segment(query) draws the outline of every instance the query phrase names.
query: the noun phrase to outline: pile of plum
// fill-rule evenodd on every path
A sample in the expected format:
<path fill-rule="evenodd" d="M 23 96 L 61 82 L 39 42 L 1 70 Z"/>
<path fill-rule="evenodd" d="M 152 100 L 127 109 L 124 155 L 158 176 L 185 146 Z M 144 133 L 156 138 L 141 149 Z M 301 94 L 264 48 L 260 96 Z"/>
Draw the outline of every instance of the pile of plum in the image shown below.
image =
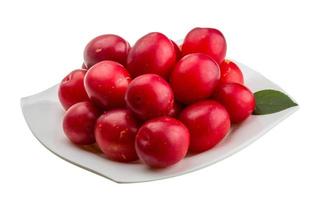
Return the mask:
<path fill-rule="evenodd" d="M 121 162 L 130 162 L 140 159 L 143 163 L 156 168 L 170 166 L 183 159 L 187 153 L 199 153 L 212 148 L 222 140 L 230 131 L 231 124 L 242 122 L 251 115 L 255 107 L 255 99 L 253 94 L 244 84 L 243 74 L 240 69 L 234 62 L 225 59 L 226 51 L 226 41 L 223 35 L 219 30 L 211 28 L 194 28 L 186 36 L 180 46 L 161 33 L 153 32 L 142 37 L 131 47 L 129 43 L 119 36 L 112 34 L 101 35 L 95 38 L 88 43 L 84 51 L 84 61 L 82 69 L 77 69 L 68 74 L 60 83 L 58 94 L 60 102 L 66 111 L 63 120 L 63 129 L 67 137 L 74 143 L 78 145 L 89 145 L 96 144 L 108 159 Z"/>

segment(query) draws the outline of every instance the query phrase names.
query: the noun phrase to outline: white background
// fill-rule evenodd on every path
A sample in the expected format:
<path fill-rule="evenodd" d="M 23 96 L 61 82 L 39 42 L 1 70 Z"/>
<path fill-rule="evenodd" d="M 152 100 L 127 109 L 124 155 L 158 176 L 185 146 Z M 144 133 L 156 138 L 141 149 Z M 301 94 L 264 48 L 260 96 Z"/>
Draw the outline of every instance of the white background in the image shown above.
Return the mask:
<path fill-rule="evenodd" d="M 319 79 L 318 71 L 319 65 L 319 11 L 315 1 L 212 1 L 150 1 L 105 1 L 36 1 L 32 0 L 24 1 L 0 1 L 0 97 L 0 122 L 1 126 L 0 137 L 0 199 L 155 199 L 259 199 L 319 199 L 319 133 L 318 129 Z M 192 28 L 198 26 L 216 27 L 224 33 L 228 43 L 228 57 L 239 61 L 260 72 L 283 88 L 296 99 L 300 106 L 300 110 L 280 124 L 255 143 L 230 158 L 209 167 L 186 175 L 159 181 L 136 184 L 118 184 L 68 163 L 49 152 L 33 137 L 22 117 L 19 101 L 21 97 L 39 92 L 59 82 L 65 74 L 81 65 L 83 48 L 92 37 L 105 33 L 116 33 L 127 39 L 132 44 L 141 36 L 152 31 L 160 31 L 175 40 L 181 39 Z"/>

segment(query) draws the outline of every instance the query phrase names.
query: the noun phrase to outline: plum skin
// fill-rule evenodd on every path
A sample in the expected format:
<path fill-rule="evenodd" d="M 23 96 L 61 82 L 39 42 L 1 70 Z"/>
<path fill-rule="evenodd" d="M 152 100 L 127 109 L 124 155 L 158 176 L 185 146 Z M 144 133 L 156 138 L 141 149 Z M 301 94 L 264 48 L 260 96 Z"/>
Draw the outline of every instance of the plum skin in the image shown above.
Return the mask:
<path fill-rule="evenodd" d="M 149 166 L 155 168 L 161 168 L 170 166 L 177 163 L 184 158 L 188 150 L 190 139 L 189 131 L 180 121 L 174 118 L 168 117 L 160 117 L 148 121 L 142 125 L 137 134 L 136 139 L 135 145 L 136 151 L 140 159 Z"/>
<path fill-rule="evenodd" d="M 109 159 L 121 162 L 130 162 L 138 159 L 135 149 L 135 139 L 139 126 L 139 122 L 135 119 L 133 115 L 129 110 L 125 109 L 116 109 L 114 110 L 108 111 L 101 115 L 97 120 L 95 128 L 95 135 L 96 141 L 99 147 L 106 156 Z"/>
<path fill-rule="evenodd" d="M 210 149 L 216 145 L 226 136 L 229 131 L 230 127 L 230 119 L 227 110 L 219 103 L 215 101 L 211 100 L 203 100 L 205 101 L 200 101 L 188 106 L 182 111 L 180 115 L 180 119 L 185 125 L 189 130 L 191 139 L 190 144 L 189 151 L 195 153 L 199 153 Z"/>
<path fill-rule="evenodd" d="M 243 121 L 249 117 L 252 113 L 254 111 L 255 105 L 255 99 L 253 93 L 246 87 L 240 84 L 236 83 L 224 83 L 219 86 L 214 98 L 222 104 L 224 105 L 228 112 L 233 123 L 239 123 Z"/>
<path fill-rule="evenodd" d="M 59 85 L 58 93 L 58 97 L 61 104 L 65 110 L 66 110 L 74 104 L 83 101 L 89 101 L 89 98 L 85 90 L 84 85 L 84 77 L 87 71 L 88 70 L 82 69 L 77 69 L 67 74 L 69 75 L 65 76 Z"/>
<path fill-rule="evenodd" d="M 74 143 L 78 145 L 89 145 L 95 143 L 94 130 L 95 125 L 96 121 L 100 114 L 99 110 L 94 107 L 90 102 L 84 101 L 86 102 L 80 102 L 73 105 L 65 112 L 63 120 L 63 128 L 64 132 L 69 139 Z"/>
<path fill-rule="evenodd" d="M 212 59 L 208 56 L 204 54 L 200 53 L 193 53 L 185 56 L 177 63 L 172 72 L 170 76 L 170 83 L 172 88 L 174 92 L 175 98 L 180 102 L 185 104 L 189 104 L 197 101 L 205 99 L 213 95 L 215 89 L 218 85 L 220 78 L 220 70 L 218 64 Z"/>
<path fill-rule="evenodd" d="M 176 102 L 175 100 L 174 103 L 168 114 L 168 116 L 175 118 L 178 118 L 179 115 L 182 110 L 182 106 L 181 104 Z"/>
<path fill-rule="evenodd" d="M 143 74 L 147 74 L 151 73 L 153 74 L 157 74 L 161 76 L 165 79 L 168 77 L 176 61 L 176 55 L 174 45 L 171 40 L 167 38 L 164 34 L 157 32 L 152 32 L 147 34 L 138 40 L 135 44 L 131 49 L 128 55 L 127 60 L 127 65 L 126 67 L 133 78 Z"/>
<path fill-rule="evenodd" d="M 224 60 L 226 54 L 227 46 L 225 38 L 223 34 L 218 29 L 210 28 L 199 28 L 199 27 L 191 30 L 186 36 L 183 43 L 182 48 L 182 54 L 185 55 L 192 53 L 204 53 L 208 55 L 213 59 L 219 64 Z"/>
<path fill-rule="evenodd" d="M 125 99 L 127 107 L 142 120 L 146 120 L 157 117 L 167 115 L 171 110 L 173 106 L 174 102 L 174 95 L 169 85 L 163 78 L 158 75 L 154 74 L 144 74 L 139 76 L 132 80 L 128 87 L 125 95 Z"/>
<path fill-rule="evenodd" d="M 87 44 L 84 50 L 83 57 L 84 55 L 84 65 L 85 65 L 87 69 L 91 67 L 95 64 L 101 61 L 106 60 L 111 60 L 119 63 L 125 66 L 126 64 L 127 56 L 130 49 L 130 44 L 120 36 L 112 34 L 104 34 L 106 35 L 101 35 L 94 38 Z"/>
<path fill-rule="evenodd" d="M 124 98 L 128 85 L 131 80 L 130 76 L 126 69 L 120 64 L 116 62 L 112 61 L 101 61 L 90 68 L 84 78 L 84 83 L 85 89 L 91 101 L 96 105 L 105 110 L 116 108 L 120 108 L 125 107 L 125 102 Z"/>
<path fill-rule="evenodd" d="M 237 64 L 232 61 L 226 59 L 219 65 L 220 67 L 221 75 L 220 82 L 223 83 L 235 83 L 244 84 L 244 79 L 243 74 Z"/>

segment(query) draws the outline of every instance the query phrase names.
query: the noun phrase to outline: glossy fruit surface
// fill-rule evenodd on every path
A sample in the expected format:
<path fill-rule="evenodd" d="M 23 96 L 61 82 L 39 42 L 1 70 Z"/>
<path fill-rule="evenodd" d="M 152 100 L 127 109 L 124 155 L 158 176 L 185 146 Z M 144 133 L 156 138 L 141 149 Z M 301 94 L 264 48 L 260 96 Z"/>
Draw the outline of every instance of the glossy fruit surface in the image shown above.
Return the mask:
<path fill-rule="evenodd" d="M 211 100 L 205 100 L 193 104 L 187 107 L 182 111 L 180 115 L 180 119 L 185 125 L 189 130 L 191 138 L 189 148 L 191 152 L 202 152 L 207 150 L 213 147 L 221 141 L 225 137 L 228 132 L 230 128 L 230 121 L 229 116 L 225 108 L 219 103 L 215 101 Z"/>
<path fill-rule="evenodd" d="M 66 135 L 74 144 L 85 145 L 80 147 L 93 153 L 94 146 L 105 158 L 120 162 L 129 162 L 133 165 L 140 164 L 132 161 L 139 160 L 153 168 L 159 168 L 168 167 L 177 163 L 185 157 L 187 153 L 200 153 L 208 150 L 218 145 L 217 152 L 224 147 L 224 143 L 219 145 L 230 131 L 231 123 L 240 123 L 249 117 L 255 109 L 256 104 L 254 95 L 244 84 L 244 76 L 238 65 L 233 61 L 226 59 L 227 45 L 224 35 L 218 29 L 197 27 L 189 31 L 185 37 L 182 43 L 176 43 L 160 32 L 151 32 L 138 39 L 132 48 L 124 38 L 114 34 L 105 34 L 92 39 L 86 46 L 83 53 L 84 61 L 80 69 L 72 71 L 61 81 L 58 91 L 59 100 L 66 111 L 63 120 L 63 129 Z M 179 168 L 190 161 L 188 157 L 186 162 L 175 167 Z M 115 164 L 121 168 L 124 163 Z"/>
<path fill-rule="evenodd" d="M 228 83 L 224 84 L 221 84 L 218 89 L 215 96 L 216 100 L 223 104 L 227 110 L 233 123 L 237 123 L 241 122 L 247 118 L 251 115 L 255 107 L 255 99 L 253 94 L 249 89 L 242 85 L 237 83 Z"/>
<path fill-rule="evenodd" d="M 244 79 L 243 74 L 238 66 L 233 62 L 229 60 L 225 59 L 220 65 L 221 76 L 220 81 L 222 83 L 235 83 L 244 84 Z"/>
<path fill-rule="evenodd" d="M 117 110 L 112 110 L 105 113 L 99 117 L 96 123 L 95 129 L 95 133 L 96 141 L 98 145 L 107 158 L 117 161 L 124 162 L 128 162 L 133 161 L 138 159 L 137 155 L 135 151 L 135 137 L 139 128 L 138 123 L 134 118 L 132 114 L 129 110 L 125 109 L 115 109 Z"/>
<path fill-rule="evenodd" d="M 144 36 L 137 41 L 130 51 L 128 55 L 127 62 L 127 68 L 132 77 L 136 77 L 140 75 L 145 74 L 152 73 L 157 74 L 165 78 L 167 78 L 171 70 L 175 63 L 176 59 L 175 49 L 173 44 L 171 40 L 161 33 L 156 32 L 152 32 Z"/>
<path fill-rule="evenodd" d="M 173 106 L 170 111 L 169 110 L 168 116 L 176 118 L 178 118 L 179 115 L 182 110 L 182 105 L 180 103 L 174 102 Z"/>
<path fill-rule="evenodd" d="M 130 76 L 125 68 L 120 64 L 113 61 L 103 61 L 96 64 L 89 69 L 84 79 L 84 83 L 85 89 L 89 97 L 93 103 L 100 107 L 104 109 L 109 109 L 116 108 L 125 107 L 125 103 L 124 99 L 125 93 L 129 83 L 131 80 Z"/>
<path fill-rule="evenodd" d="M 223 35 L 219 30 L 211 28 L 194 28 L 187 34 L 184 40 L 182 47 L 182 51 L 183 55 L 186 55 L 192 53 L 204 53 L 210 56 L 219 64 L 224 60 L 226 54 L 227 46 L 226 41 Z"/>
<path fill-rule="evenodd" d="M 121 37 L 113 34 L 104 34 L 106 35 L 101 35 L 91 40 L 86 46 L 84 52 L 84 58 L 86 66 L 89 68 L 95 64 L 101 61 L 106 60 L 110 60 L 118 62 L 123 65 L 125 66 L 128 53 L 130 49 L 130 44 Z"/>
<path fill-rule="evenodd" d="M 63 128 L 64 132 L 69 139 L 74 143 L 80 145 L 87 145 L 95 143 L 94 130 L 95 125 L 96 121 L 99 116 L 99 111 L 89 102 L 79 102 L 70 107 L 66 112 L 63 119 Z"/>
<path fill-rule="evenodd" d="M 160 117 L 148 121 L 140 128 L 136 137 L 136 143 L 135 145 L 137 153 L 140 159 L 149 166 L 158 168 L 165 167 L 172 165 L 184 158 L 187 152 L 189 145 L 189 140 L 190 138 L 188 130 L 181 122 L 173 118 L 167 117 Z"/>
<path fill-rule="evenodd" d="M 220 70 L 218 64 L 208 56 L 204 54 L 200 53 L 195 53 L 184 56 L 176 65 L 173 70 L 171 74 L 170 79 L 171 86 L 174 92 L 175 98 L 182 103 L 188 104 L 200 100 L 210 97 L 213 93 L 219 82 L 220 76 Z"/>
<path fill-rule="evenodd" d="M 85 75 L 87 71 L 83 69 L 78 69 L 71 72 L 65 77 L 64 77 L 59 86 L 58 93 L 58 95 L 60 102 L 64 108 L 66 110 L 74 104 L 83 101 L 88 101 L 89 99 L 87 94 L 84 88 L 84 85 L 83 80 Z"/>
<path fill-rule="evenodd" d="M 172 91 L 168 83 L 162 78 L 158 75 L 154 74 L 144 74 L 133 79 L 129 85 L 125 96 L 125 100 L 128 108 L 135 114 L 140 118 L 144 120 L 165 115 L 167 115 L 170 111 L 173 106 L 174 100 L 174 96 Z"/>

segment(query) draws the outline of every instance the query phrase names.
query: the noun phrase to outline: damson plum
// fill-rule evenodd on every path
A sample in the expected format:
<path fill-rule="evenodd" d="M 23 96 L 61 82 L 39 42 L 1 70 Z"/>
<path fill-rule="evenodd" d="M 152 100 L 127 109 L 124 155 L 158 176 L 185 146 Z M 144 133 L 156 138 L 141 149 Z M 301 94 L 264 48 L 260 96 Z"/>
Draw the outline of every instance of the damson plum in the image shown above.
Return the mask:
<path fill-rule="evenodd" d="M 83 80 L 87 70 L 81 69 L 77 69 L 68 74 L 66 77 L 64 77 L 59 86 L 58 93 L 58 95 L 60 102 L 66 111 L 70 106 L 71 106 L 76 103 L 83 101 L 88 101 L 89 99 L 87 94 L 84 88 L 84 84 Z"/>
<path fill-rule="evenodd" d="M 138 122 L 134 117 L 130 111 L 126 109 L 115 109 L 117 110 L 112 110 L 105 113 L 99 117 L 96 123 L 95 129 L 95 133 L 96 141 L 98 145 L 107 158 L 117 161 L 124 162 L 128 162 L 133 161 L 138 159 L 135 149 L 135 137 L 137 133 L 139 127 Z"/>
<path fill-rule="evenodd" d="M 228 114 L 225 108 L 219 103 L 215 101 L 211 100 L 205 100 L 193 104 L 187 107 L 181 112 L 180 117 L 181 122 L 183 122 L 189 130 L 191 139 L 189 148 L 191 152 L 199 153 L 207 150 L 213 147 L 221 141 L 227 134 L 230 128 L 230 119 Z"/>
<path fill-rule="evenodd" d="M 166 79 L 171 71 L 171 70 L 175 63 L 176 59 L 176 55 L 174 45 L 171 40 L 161 33 L 156 32 L 152 32 L 144 36 L 137 41 L 130 51 L 128 55 L 127 62 L 127 68 L 132 77 L 136 77 L 140 75 L 145 74 L 151 73 L 159 75 Z"/>
<path fill-rule="evenodd" d="M 110 60 L 115 61 L 125 66 L 126 64 L 127 56 L 130 49 L 130 46 L 128 42 L 121 37 L 113 34 L 106 34 L 97 37 L 91 40 L 86 46 L 84 52 L 84 57 L 85 65 L 89 68 L 93 66 L 95 64 L 101 61 L 106 60 Z"/>
<path fill-rule="evenodd" d="M 167 167 L 176 163 L 185 157 L 188 150 L 190 138 L 189 132 L 187 128 L 179 121 L 173 118 L 167 117 L 160 117 L 148 121 L 140 128 L 136 137 L 136 141 L 135 145 L 137 153 L 140 159 L 149 166 L 159 168 L 163 167 Z"/>
<path fill-rule="evenodd" d="M 87 145 L 95 143 L 94 130 L 95 125 L 96 121 L 99 116 L 100 112 L 89 102 L 80 102 L 71 106 L 66 112 L 63 119 L 63 128 L 64 132 L 69 139 L 74 143 L 80 145 Z"/>
<path fill-rule="evenodd" d="M 116 62 L 112 61 L 101 61 L 90 68 L 87 73 L 84 79 L 84 83 L 85 89 L 89 97 L 93 103 L 102 108 L 106 110 L 108 109 L 125 107 L 125 102 L 124 98 L 128 85 L 131 80 L 130 76 L 126 69 L 120 64 Z"/>
<path fill-rule="evenodd" d="M 223 35 L 219 30 L 211 28 L 194 28 L 187 34 L 184 40 L 182 47 L 182 51 L 183 55 L 186 55 L 192 53 L 204 53 L 208 55 L 213 59 L 219 64 L 224 60 L 226 54 L 227 46 L 226 41 Z"/>

